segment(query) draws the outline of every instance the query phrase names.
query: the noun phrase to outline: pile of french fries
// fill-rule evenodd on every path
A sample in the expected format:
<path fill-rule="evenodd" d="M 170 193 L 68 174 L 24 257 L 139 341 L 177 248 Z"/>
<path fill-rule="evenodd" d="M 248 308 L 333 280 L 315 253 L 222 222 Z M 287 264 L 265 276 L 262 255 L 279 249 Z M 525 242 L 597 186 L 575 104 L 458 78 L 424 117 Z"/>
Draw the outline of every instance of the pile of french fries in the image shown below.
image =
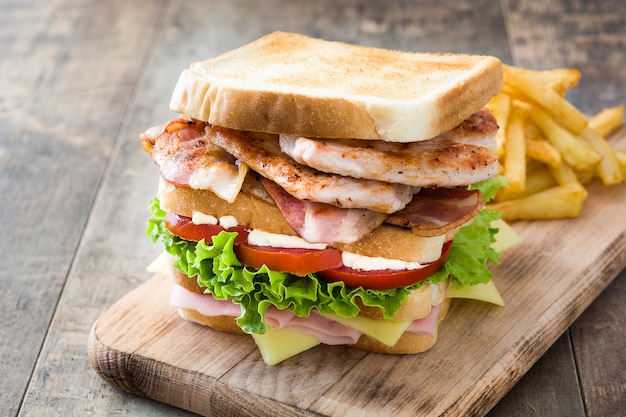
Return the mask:
<path fill-rule="evenodd" d="M 501 173 L 507 178 L 509 185 L 501 190 L 488 207 L 501 212 L 503 219 L 508 221 L 568 218 L 579 217 L 588 194 L 584 184 L 597 178 L 606 186 L 622 183 L 626 177 L 626 151 L 614 149 L 605 139 L 613 132 L 622 126 L 624 117 L 624 106 L 607 108 L 589 119 L 564 98 L 567 91 L 578 84 L 581 74 L 577 69 L 558 69 L 542 71 L 531 70 L 504 65 L 504 85 L 500 93 L 493 97 L 487 106 L 494 113 L 499 125 L 496 153 L 499 157 Z"/>

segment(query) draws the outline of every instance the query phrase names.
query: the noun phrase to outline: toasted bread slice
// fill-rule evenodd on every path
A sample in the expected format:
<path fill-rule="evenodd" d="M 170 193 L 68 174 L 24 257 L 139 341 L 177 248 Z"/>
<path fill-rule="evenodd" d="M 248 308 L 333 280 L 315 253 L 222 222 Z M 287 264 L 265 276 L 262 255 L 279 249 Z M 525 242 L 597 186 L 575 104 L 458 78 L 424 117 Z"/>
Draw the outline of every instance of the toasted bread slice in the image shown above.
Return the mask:
<path fill-rule="evenodd" d="M 493 57 L 455 54 L 435 54 L 394 51 L 327 41 L 290 33 L 276 32 L 215 58 L 195 63 L 181 74 L 170 102 L 171 110 L 217 125 L 234 129 L 328 138 L 381 139 L 394 142 L 408 142 L 428 139 L 451 129 L 480 109 L 502 86 L 503 78 L 500 60 Z"/>
<path fill-rule="evenodd" d="M 191 218 L 194 211 L 200 212 L 217 217 L 226 216 L 234 216 L 240 225 L 264 231 L 270 233 L 296 236 L 296 233 L 286 221 L 278 208 L 275 205 L 241 191 L 231 205 L 210 191 L 194 189 L 188 187 L 178 186 L 161 178 L 158 195 L 162 210 Z M 401 260 L 411 262 L 427 263 L 437 260 L 441 255 L 444 243 L 452 239 L 458 228 L 449 231 L 444 235 L 429 237 L 418 236 L 409 229 L 387 224 L 383 224 L 356 242 L 350 243 L 336 243 L 335 247 L 340 250 L 367 256 Z"/>

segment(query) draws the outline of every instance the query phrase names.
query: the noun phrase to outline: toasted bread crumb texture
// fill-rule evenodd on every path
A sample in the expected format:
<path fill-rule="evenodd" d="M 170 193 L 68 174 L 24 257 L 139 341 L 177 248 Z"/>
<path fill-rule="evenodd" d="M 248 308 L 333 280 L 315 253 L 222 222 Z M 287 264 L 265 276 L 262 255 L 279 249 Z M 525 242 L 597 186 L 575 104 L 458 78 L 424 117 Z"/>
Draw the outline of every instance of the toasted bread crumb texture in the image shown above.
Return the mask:
<path fill-rule="evenodd" d="M 172 110 L 210 123 L 235 129 L 318 137 L 373 139 L 404 142 L 428 139 L 452 128 L 477 111 L 500 90 L 502 83 L 501 61 L 493 57 L 472 55 L 415 53 L 381 49 L 327 41 L 290 33 L 276 32 L 212 59 L 194 63 L 182 73 L 176 86 L 170 104 Z"/>

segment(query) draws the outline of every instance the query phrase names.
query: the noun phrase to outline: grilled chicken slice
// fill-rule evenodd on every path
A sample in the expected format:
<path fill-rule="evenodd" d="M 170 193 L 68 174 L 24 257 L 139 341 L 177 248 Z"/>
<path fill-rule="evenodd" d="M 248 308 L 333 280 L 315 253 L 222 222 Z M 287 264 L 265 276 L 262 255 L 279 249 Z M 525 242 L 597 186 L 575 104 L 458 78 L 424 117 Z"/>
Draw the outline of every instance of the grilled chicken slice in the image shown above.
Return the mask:
<path fill-rule="evenodd" d="M 260 174 L 276 183 L 290 194 L 300 200 L 325 203 L 344 208 L 363 208 L 382 213 L 392 213 L 402 209 L 411 201 L 414 189 L 410 186 L 366 179 L 359 179 L 321 172 L 307 166 L 298 163 L 281 151 L 278 141 L 278 136 L 266 134 L 238 131 L 214 126 L 207 128 L 206 137 L 208 141 L 222 148 Z"/>
<path fill-rule="evenodd" d="M 497 175 L 498 171 L 497 159 L 490 149 L 495 148 L 496 143 L 495 136 L 498 128 L 495 119 L 489 110 L 483 109 L 455 128 L 448 132 L 430 140 L 405 143 L 379 141 L 328 139 L 317 139 L 294 136 L 280 135 L 280 149 L 298 162 L 324 172 L 346 176 L 408 185 L 416 187 L 453 187 L 473 184 Z"/>

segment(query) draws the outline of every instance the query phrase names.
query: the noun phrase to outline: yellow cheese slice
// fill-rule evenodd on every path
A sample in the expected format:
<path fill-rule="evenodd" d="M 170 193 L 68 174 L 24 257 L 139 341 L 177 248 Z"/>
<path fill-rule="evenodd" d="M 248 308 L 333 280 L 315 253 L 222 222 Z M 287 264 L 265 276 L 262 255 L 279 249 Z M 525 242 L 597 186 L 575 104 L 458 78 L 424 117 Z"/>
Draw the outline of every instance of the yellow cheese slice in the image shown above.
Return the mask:
<path fill-rule="evenodd" d="M 504 302 L 492 279 L 487 284 L 479 284 L 471 286 L 467 285 L 461 288 L 457 288 L 453 286 L 449 288 L 446 296 L 449 298 L 462 298 L 471 299 L 488 302 L 500 306 L 504 306 Z M 501 253 L 521 243 L 522 239 L 509 224 L 499 219 L 492 222 L 491 226 L 499 229 L 495 237 L 496 241 L 492 245 L 493 249 Z"/>
<path fill-rule="evenodd" d="M 325 314 L 324 317 L 350 327 L 383 343 L 390 346 L 394 346 L 410 324 L 412 321 L 389 321 L 375 320 L 360 316 L 349 318 L 342 317 L 330 314 Z"/>
<path fill-rule="evenodd" d="M 265 363 L 269 365 L 274 365 L 320 344 L 320 342 L 315 336 L 299 333 L 287 328 L 276 329 L 268 328 L 265 334 L 253 334 L 254 341 L 257 345 Z"/>
<path fill-rule="evenodd" d="M 499 229 L 495 236 L 496 241 L 490 246 L 496 251 L 501 253 L 512 248 L 522 242 L 522 239 L 512 227 L 507 223 L 503 220 L 499 219 L 492 222 L 491 227 Z"/>
<path fill-rule="evenodd" d="M 146 269 L 148 273 L 149 272 L 157 274 L 161 274 L 168 275 L 168 258 L 166 252 L 162 252 L 159 256 L 150 263 Z"/>
<path fill-rule="evenodd" d="M 450 286 L 446 295 L 447 298 L 459 298 L 472 299 L 491 303 L 500 306 L 504 306 L 504 302 L 492 279 L 487 284 L 466 285 L 460 288 L 457 288 L 452 285 Z"/>

